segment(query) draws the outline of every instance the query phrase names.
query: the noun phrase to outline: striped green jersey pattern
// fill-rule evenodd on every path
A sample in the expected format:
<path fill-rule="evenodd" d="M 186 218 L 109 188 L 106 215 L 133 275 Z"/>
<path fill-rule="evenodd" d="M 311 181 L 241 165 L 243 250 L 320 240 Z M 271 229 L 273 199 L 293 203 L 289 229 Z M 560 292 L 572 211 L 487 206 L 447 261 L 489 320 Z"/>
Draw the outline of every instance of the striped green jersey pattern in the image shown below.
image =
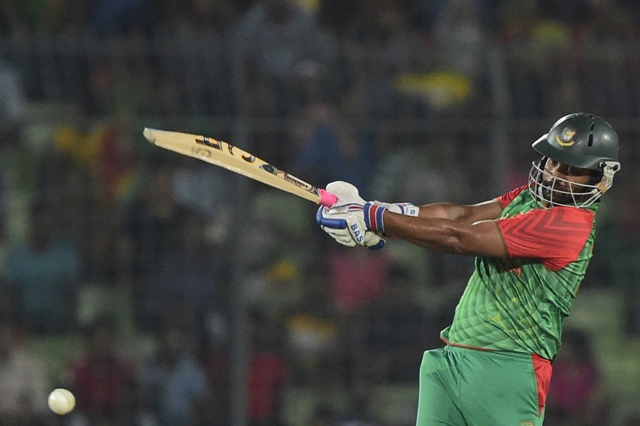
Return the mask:
<path fill-rule="evenodd" d="M 576 260 L 556 271 L 549 270 L 539 259 L 511 258 L 507 259 L 483 257 L 476 257 L 475 269 L 457 306 L 452 324 L 441 332 L 441 337 L 448 343 L 492 350 L 501 350 L 537 354 L 547 359 L 553 359 L 559 350 L 562 325 L 569 312 L 590 260 L 595 236 L 595 219 L 585 245 Z M 525 190 L 503 209 L 500 218 L 513 217 L 539 207 L 529 192 Z M 590 209 L 595 213 L 597 205 Z M 547 250 L 555 250 L 551 245 Z"/>

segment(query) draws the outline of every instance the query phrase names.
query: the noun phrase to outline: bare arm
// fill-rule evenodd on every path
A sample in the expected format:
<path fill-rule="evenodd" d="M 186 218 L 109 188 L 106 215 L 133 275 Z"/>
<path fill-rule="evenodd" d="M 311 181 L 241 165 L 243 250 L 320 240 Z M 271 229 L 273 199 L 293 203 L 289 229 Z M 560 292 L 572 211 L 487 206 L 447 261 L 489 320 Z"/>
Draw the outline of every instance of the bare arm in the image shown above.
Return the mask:
<path fill-rule="evenodd" d="M 449 203 L 439 203 L 421 206 L 419 217 L 412 217 L 392 213 L 388 211 L 384 213 L 385 234 L 391 237 L 399 238 L 420 246 L 433 250 L 465 255 L 478 255 L 494 257 L 507 257 L 506 249 L 497 225 L 495 221 L 503 209 L 497 200 L 491 200 L 483 203 L 467 206 Z"/>
<path fill-rule="evenodd" d="M 502 211 L 500 203 L 495 199 L 472 205 L 463 205 L 451 203 L 436 203 L 420 206 L 420 218 L 434 218 L 448 219 L 453 221 L 471 224 L 480 221 L 497 219 Z"/>

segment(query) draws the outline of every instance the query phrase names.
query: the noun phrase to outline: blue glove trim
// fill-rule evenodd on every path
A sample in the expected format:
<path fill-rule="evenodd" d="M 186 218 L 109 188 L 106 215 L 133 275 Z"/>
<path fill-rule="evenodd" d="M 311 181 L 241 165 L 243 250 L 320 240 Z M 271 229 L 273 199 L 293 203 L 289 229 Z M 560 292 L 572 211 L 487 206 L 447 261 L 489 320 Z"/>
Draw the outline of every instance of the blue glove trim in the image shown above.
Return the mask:
<path fill-rule="evenodd" d="M 377 250 L 382 249 L 385 245 L 386 244 L 386 240 L 382 238 L 381 238 L 379 242 L 374 246 L 370 246 L 369 249 L 372 250 Z"/>
<path fill-rule="evenodd" d="M 344 229 L 347 227 L 347 223 L 345 219 L 337 219 L 325 218 L 322 213 L 324 207 L 320 207 L 316 214 L 316 221 L 319 225 L 334 229 Z"/>

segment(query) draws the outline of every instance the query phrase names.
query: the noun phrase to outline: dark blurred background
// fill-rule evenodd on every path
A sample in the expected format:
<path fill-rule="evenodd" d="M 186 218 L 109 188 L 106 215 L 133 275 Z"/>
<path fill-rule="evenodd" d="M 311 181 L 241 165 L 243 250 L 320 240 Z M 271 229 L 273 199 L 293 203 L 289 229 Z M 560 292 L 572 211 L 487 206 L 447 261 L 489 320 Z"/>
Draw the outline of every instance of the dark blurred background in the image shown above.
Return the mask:
<path fill-rule="evenodd" d="M 342 248 L 315 226 L 314 204 L 196 160 L 156 148 L 141 137 L 144 126 L 202 134 L 230 142 L 317 186 L 341 179 L 357 184 L 364 198 L 420 204 L 438 201 L 473 203 L 490 199 L 526 182 L 531 162 L 539 159 L 530 145 L 562 116 L 579 110 L 603 116 L 620 135 L 622 169 L 599 211 L 595 255 L 566 326 L 565 344 L 558 358 L 547 410 L 547 425 L 640 425 L 640 181 L 635 175 L 640 150 L 640 3 L 628 0 L 0 0 L 0 26 L 0 421 L 1 425 L 146 426 L 214 425 L 247 426 L 414 426 L 421 352 L 440 345 L 438 331 L 447 325 L 473 267 L 473 259 L 433 253 L 393 240 L 382 252 Z M 46 409 L 46 394 L 55 387 L 67 387 L 76 394 L 78 405 L 73 414 L 58 419 Z"/>

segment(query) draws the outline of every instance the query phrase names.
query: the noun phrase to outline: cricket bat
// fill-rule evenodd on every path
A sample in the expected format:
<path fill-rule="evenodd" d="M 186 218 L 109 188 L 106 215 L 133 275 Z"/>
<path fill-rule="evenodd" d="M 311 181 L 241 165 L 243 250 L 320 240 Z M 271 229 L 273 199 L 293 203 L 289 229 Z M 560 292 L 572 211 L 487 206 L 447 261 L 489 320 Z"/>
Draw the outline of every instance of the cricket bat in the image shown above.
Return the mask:
<path fill-rule="evenodd" d="M 198 159 L 248 177 L 265 184 L 308 200 L 320 205 L 330 207 L 336 203 L 337 197 L 279 169 L 259 158 L 237 147 L 226 142 L 203 136 L 179 132 L 145 128 L 143 134 L 146 139 L 155 145 L 180 154 Z"/>

